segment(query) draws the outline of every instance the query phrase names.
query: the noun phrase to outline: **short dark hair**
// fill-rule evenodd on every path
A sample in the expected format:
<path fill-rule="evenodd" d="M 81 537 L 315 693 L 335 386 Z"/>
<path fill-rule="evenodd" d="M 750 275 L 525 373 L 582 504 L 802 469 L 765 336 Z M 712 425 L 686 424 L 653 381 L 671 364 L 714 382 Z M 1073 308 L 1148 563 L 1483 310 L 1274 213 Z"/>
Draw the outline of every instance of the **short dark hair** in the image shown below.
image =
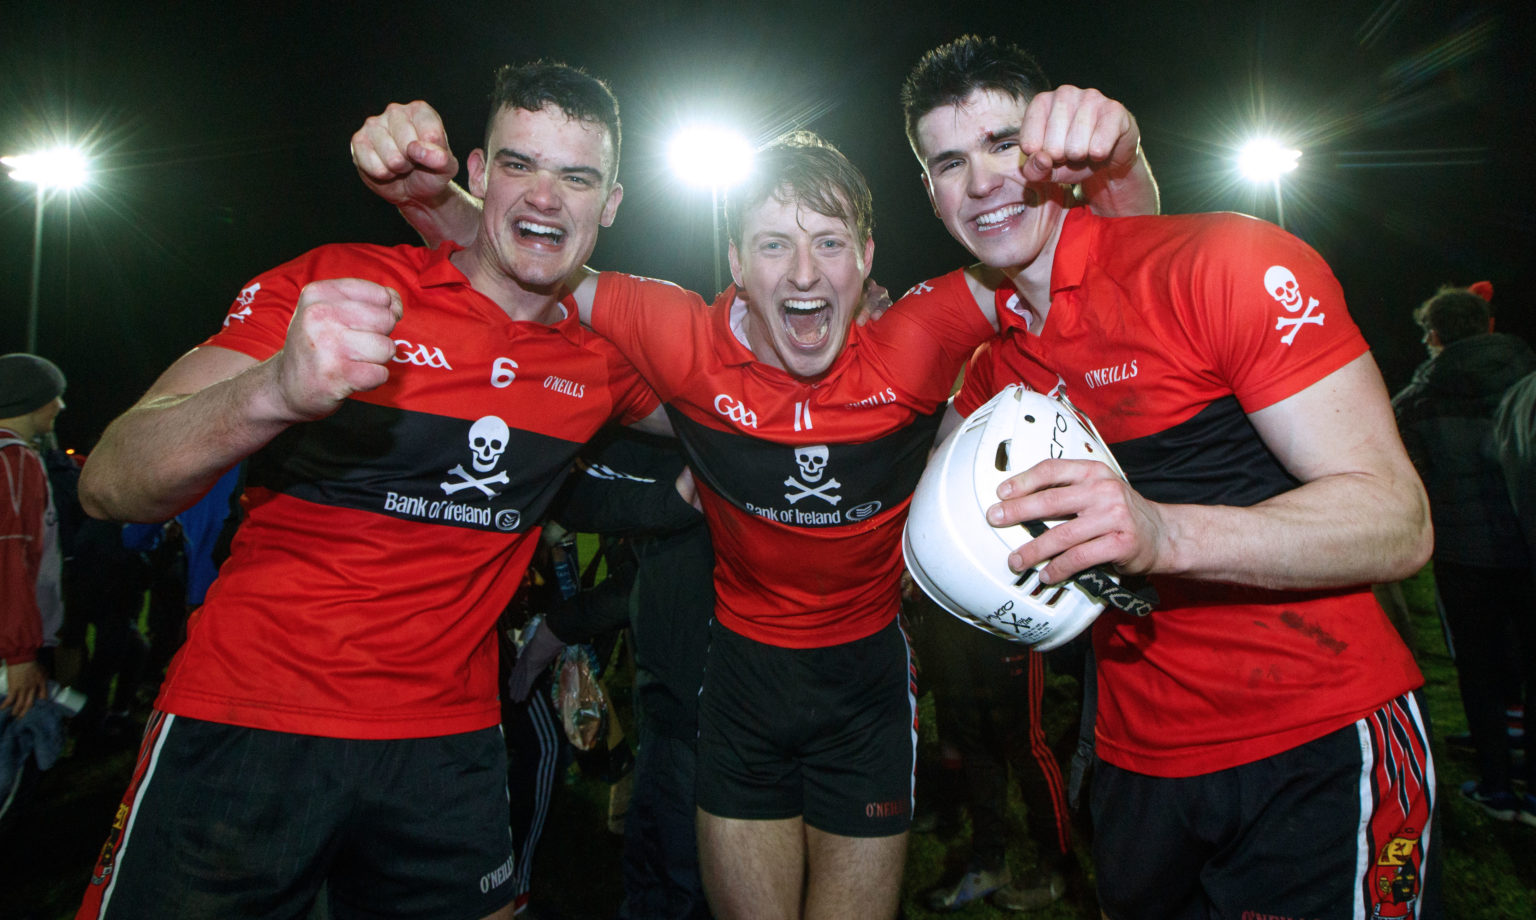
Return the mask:
<path fill-rule="evenodd" d="M 745 213 L 762 204 L 771 196 L 782 203 L 797 202 L 820 214 L 842 220 L 855 230 L 861 243 L 872 236 L 874 221 L 872 196 L 865 177 L 837 148 L 812 132 L 801 130 L 785 135 L 757 153 L 751 177 L 735 192 L 728 195 L 725 208 L 727 233 L 730 241 L 740 247 Z"/>
<path fill-rule="evenodd" d="M 943 106 L 961 104 L 976 90 L 995 90 L 1025 102 L 1052 87 L 1033 56 L 1015 45 L 1002 43 L 995 37 L 980 38 L 974 35 L 966 35 L 926 52 L 907 76 L 901 94 L 907 137 L 914 151 L 918 150 L 917 123 L 926 114 Z"/>
<path fill-rule="evenodd" d="M 1421 327 L 1436 334 L 1443 345 L 1488 332 L 1491 312 L 1489 303 L 1466 288 L 1444 286 L 1415 310 L 1414 317 Z"/>
<path fill-rule="evenodd" d="M 490 98 L 491 108 L 486 127 L 486 146 L 497 116 L 505 109 L 520 109 L 535 113 L 553 104 L 569 117 L 601 126 L 609 132 L 613 148 L 613 174 L 607 181 L 614 181 L 617 176 L 622 133 L 618 101 L 606 83 L 581 69 L 556 61 L 537 60 L 529 63 L 502 66 L 495 72 L 495 86 Z"/>

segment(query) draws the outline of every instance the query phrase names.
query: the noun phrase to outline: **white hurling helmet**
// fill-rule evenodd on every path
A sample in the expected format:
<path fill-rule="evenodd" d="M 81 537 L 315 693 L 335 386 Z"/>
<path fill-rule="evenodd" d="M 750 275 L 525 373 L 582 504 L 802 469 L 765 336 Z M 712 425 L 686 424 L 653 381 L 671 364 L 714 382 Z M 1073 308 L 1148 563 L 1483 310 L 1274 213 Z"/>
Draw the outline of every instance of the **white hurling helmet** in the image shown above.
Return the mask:
<path fill-rule="evenodd" d="M 1125 476 L 1090 422 L 1062 397 L 1051 397 L 1012 384 L 974 412 L 938 446 L 915 490 L 905 530 L 903 547 L 906 564 L 914 579 L 936 603 L 971 625 L 1045 652 L 1067 643 L 1090 625 L 1107 603 L 1139 615 L 1151 611 L 1151 602 L 1121 586 L 1119 576 L 1107 567 L 1095 567 L 1056 585 L 1043 585 L 1035 568 L 1020 575 L 1011 571 L 1006 560 L 1012 551 L 1061 521 L 1032 522 L 994 528 L 985 519 L 985 510 L 995 503 L 998 484 L 1047 458 L 1102 461 L 1123 480 Z"/>

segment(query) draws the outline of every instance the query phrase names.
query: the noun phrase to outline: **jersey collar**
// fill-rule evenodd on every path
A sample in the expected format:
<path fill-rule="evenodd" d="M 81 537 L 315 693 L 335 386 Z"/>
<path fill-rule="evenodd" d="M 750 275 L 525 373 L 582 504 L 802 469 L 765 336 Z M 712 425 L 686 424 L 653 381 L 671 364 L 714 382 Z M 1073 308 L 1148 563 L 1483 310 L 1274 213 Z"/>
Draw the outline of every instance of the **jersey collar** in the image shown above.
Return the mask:
<path fill-rule="evenodd" d="M 462 285 L 473 288 L 471 283 L 461 270 L 451 262 L 451 256 L 465 247 L 451 241 L 444 241 L 436 249 L 432 249 L 420 274 L 420 284 L 424 288 L 452 285 Z M 573 342 L 580 342 L 583 337 L 582 327 L 578 318 L 578 308 L 573 294 L 567 290 L 560 299 L 563 316 L 552 323 L 537 325 L 546 325 Z M 496 313 L 505 319 L 507 315 L 487 299 Z"/>
<path fill-rule="evenodd" d="M 460 270 L 449 261 L 452 254 L 464 248 L 453 241 L 444 241 L 435 249 L 431 250 L 424 267 L 420 274 L 421 287 L 431 287 L 452 284 L 468 284 L 468 279 Z"/>
<path fill-rule="evenodd" d="M 1058 292 L 1081 286 L 1098 231 L 1100 218 L 1093 216 L 1086 205 L 1070 209 L 1064 219 L 1054 254 L 1051 278 L 1051 293 L 1053 301 Z"/>

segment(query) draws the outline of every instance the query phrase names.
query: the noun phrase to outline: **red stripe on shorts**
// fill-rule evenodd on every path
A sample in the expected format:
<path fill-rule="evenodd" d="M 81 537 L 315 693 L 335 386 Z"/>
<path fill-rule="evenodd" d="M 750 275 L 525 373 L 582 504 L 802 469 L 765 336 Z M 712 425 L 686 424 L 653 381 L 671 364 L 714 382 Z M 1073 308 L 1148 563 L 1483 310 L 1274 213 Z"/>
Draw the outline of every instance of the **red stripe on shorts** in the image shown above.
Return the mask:
<path fill-rule="evenodd" d="M 1361 819 L 1357 860 L 1359 887 L 1354 916 L 1364 918 L 1418 918 L 1434 802 L 1434 769 L 1424 724 L 1413 696 L 1405 693 L 1356 723 L 1362 744 Z"/>

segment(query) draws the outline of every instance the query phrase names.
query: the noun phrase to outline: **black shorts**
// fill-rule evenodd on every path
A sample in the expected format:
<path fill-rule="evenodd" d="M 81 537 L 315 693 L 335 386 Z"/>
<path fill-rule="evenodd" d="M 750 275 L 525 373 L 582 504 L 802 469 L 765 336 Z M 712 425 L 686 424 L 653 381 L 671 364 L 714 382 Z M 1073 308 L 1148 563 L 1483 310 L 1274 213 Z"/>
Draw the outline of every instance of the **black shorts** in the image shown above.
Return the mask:
<path fill-rule="evenodd" d="M 1440 854 L 1432 842 L 1435 790 L 1425 722 L 1413 694 L 1397 698 L 1363 719 L 1316 740 L 1264 760 L 1186 779 L 1150 777 L 1098 762 L 1093 791 L 1094 849 L 1100 904 L 1108 918 L 1203 920 L 1209 917 L 1326 920 L 1441 916 L 1436 879 Z"/>
<path fill-rule="evenodd" d="M 350 740 L 298 735 L 213 723 L 156 713 L 149 723 L 132 779 L 90 880 L 79 918 L 160 918 L 302 917 L 325 882 L 332 917 L 478 919 L 512 902 L 512 846 L 509 832 L 505 749 L 500 728 L 432 738 L 392 740 Z"/>
<path fill-rule="evenodd" d="M 715 623 L 711 623 L 711 639 L 700 698 L 697 787 L 699 808 L 719 817 L 755 820 L 803 817 L 806 824 L 826 832 L 851 837 L 882 837 L 904 832 L 910 823 L 916 744 L 916 708 L 907 640 L 895 622 L 869 637 L 841 645 L 810 649 L 790 649 L 762 644 Z"/>

